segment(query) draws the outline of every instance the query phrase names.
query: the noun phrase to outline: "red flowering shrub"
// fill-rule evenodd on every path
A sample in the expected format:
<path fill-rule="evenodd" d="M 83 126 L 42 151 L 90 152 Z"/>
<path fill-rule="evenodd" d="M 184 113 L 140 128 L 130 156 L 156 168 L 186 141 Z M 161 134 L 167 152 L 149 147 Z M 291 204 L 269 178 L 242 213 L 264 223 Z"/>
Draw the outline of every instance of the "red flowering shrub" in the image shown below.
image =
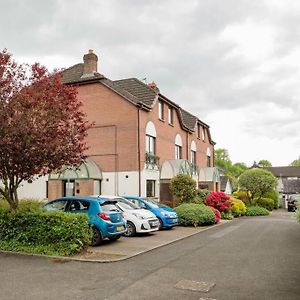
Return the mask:
<path fill-rule="evenodd" d="M 221 219 L 221 214 L 219 210 L 213 207 L 209 206 L 210 209 L 214 212 L 215 216 L 215 223 L 219 223 Z"/>
<path fill-rule="evenodd" d="M 232 199 L 231 201 L 229 196 L 222 192 L 212 192 L 206 197 L 205 204 L 209 206 L 213 207 L 218 210 L 222 213 L 223 212 L 227 213 L 231 212 L 231 208 L 233 204 L 233 203 Z"/>

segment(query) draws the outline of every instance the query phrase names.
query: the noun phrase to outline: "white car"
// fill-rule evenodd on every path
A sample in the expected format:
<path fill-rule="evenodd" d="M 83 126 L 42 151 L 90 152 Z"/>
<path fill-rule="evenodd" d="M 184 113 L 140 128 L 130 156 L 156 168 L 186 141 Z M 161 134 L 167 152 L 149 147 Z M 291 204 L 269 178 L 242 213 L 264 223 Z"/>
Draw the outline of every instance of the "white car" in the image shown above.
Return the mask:
<path fill-rule="evenodd" d="M 101 197 L 108 198 L 116 201 L 116 205 L 120 211 L 122 211 L 124 219 L 127 221 L 127 226 L 128 230 L 124 235 L 128 237 L 134 236 L 137 233 L 148 233 L 160 230 L 159 229 L 159 221 L 157 217 L 150 211 L 145 209 L 140 208 L 131 202 L 123 198 L 115 196 L 102 196 Z"/>

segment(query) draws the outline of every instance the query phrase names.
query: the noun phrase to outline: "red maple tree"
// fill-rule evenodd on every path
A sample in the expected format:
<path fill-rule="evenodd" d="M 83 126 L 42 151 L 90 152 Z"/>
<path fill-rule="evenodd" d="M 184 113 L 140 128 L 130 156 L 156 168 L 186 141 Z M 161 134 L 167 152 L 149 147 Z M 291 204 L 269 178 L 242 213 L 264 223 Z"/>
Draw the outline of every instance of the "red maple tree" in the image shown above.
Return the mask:
<path fill-rule="evenodd" d="M 19 64 L 14 61 L 11 54 L 5 49 L 0 52 L 0 181 L 0 194 L 6 199 L 13 210 L 17 209 L 18 203 L 17 190 L 21 182 L 35 179 L 39 177 L 58 170 L 64 165 L 77 166 L 82 163 L 87 146 L 85 140 L 90 124 L 85 120 L 85 115 L 81 110 L 82 103 L 77 98 L 76 88 L 62 84 L 60 71 L 49 72 L 46 68 L 36 63 L 32 65 Z"/>

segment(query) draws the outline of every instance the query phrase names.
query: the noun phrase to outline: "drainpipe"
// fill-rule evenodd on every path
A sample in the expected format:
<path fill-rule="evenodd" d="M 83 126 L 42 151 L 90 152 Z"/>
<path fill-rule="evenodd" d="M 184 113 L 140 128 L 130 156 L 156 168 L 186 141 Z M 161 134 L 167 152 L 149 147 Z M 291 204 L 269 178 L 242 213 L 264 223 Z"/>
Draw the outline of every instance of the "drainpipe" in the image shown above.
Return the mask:
<path fill-rule="evenodd" d="M 138 137 L 138 171 L 138 188 L 139 196 L 141 196 L 141 155 L 140 138 L 140 112 L 142 107 L 141 103 L 138 103 L 137 111 L 138 125 L 137 131 Z"/>

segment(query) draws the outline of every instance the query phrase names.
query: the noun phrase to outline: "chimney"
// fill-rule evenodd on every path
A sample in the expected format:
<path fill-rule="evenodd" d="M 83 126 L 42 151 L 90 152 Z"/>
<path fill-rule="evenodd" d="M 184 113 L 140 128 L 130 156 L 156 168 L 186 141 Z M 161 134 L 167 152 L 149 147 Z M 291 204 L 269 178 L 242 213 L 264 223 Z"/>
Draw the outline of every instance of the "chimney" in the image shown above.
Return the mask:
<path fill-rule="evenodd" d="M 89 53 L 88 53 L 83 56 L 84 65 L 83 72 L 83 76 L 82 74 L 81 78 L 93 77 L 94 75 L 97 71 L 97 66 L 98 58 L 96 54 L 94 54 L 92 49 L 89 49 Z"/>

